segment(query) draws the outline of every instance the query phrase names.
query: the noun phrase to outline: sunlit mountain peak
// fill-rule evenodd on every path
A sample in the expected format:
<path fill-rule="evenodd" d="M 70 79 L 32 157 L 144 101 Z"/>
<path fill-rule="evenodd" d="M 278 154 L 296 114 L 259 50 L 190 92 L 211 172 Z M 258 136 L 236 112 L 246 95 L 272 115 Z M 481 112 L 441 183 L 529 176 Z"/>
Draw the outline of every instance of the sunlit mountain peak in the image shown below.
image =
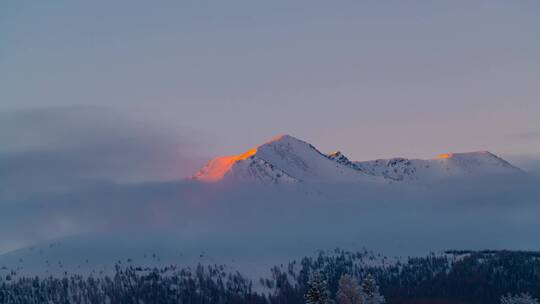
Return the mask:
<path fill-rule="evenodd" d="M 487 151 L 479 151 L 459 153 L 445 153 L 440 155 L 435 159 L 409 159 L 398 157 L 387 159 L 378 159 L 370 161 L 352 161 L 339 151 L 327 154 L 322 153 L 312 145 L 306 142 L 287 134 L 283 134 L 275 137 L 256 147 L 238 155 L 218 157 L 210 161 L 192 177 L 196 180 L 206 182 L 217 182 L 225 179 L 231 181 L 256 181 L 265 183 L 318 182 L 324 181 L 339 182 L 355 182 L 359 181 L 378 182 L 414 181 L 427 182 L 451 178 L 497 174 L 515 173 L 522 171 L 501 158 Z"/>

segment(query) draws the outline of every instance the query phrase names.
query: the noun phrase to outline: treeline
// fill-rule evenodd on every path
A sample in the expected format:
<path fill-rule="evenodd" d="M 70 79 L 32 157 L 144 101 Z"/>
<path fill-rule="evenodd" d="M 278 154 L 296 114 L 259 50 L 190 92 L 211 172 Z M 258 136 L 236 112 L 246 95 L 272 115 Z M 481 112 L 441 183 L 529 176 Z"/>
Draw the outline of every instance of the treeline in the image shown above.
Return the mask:
<path fill-rule="evenodd" d="M 536 298 L 540 297 L 540 252 L 494 251 L 473 252 L 469 251 L 450 251 L 443 254 L 417 258 L 409 258 L 406 262 L 384 263 L 384 259 L 374 257 L 364 252 L 350 252 L 337 250 L 330 254 L 322 253 L 315 257 L 306 257 L 299 261 L 293 261 L 285 266 L 272 268 L 272 279 L 265 279 L 260 282 L 274 292 L 274 298 L 279 299 L 278 303 L 302 303 L 300 295 L 305 294 L 310 273 L 319 271 L 325 275 L 330 296 L 334 298 L 338 290 L 339 280 L 344 273 L 360 281 L 372 275 L 379 285 L 382 293 L 389 303 L 463 303 L 486 304 L 498 303 L 502 295 L 527 293 Z M 291 298 L 295 302 L 288 302 Z"/>
<path fill-rule="evenodd" d="M 344 286 L 349 286 L 348 290 L 354 290 L 355 282 L 365 282 L 359 292 L 360 298 L 366 295 L 366 282 L 377 285 L 377 291 L 389 304 L 412 303 L 457 303 L 488 304 L 499 303 L 502 295 L 527 293 L 533 298 L 540 298 L 540 253 L 500 251 L 466 252 L 451 252 L 419 258 L 410 258 L 402 262 L 394 262 L 363 252 L 350 252 L 337 250 L 330 253 L 321 253 L 315 257 L 308 257 L 272 268 L 270 277 L 259 280 L 256 289 L 251 280 L 239 273 L 229 273 L 224 266 L 200 266 L 180 269 L 173 266 L 161 268 L 145 269 L 132 266 L 117 267 L 114 275 L 100 277 L 69 275 L 63 277 L 27 278 L 6 275 L 0 278 L 0 303 L 181 303 L 192 304 L 215 303 L 267 303 L 271 304 L 292 303 L 306 303 L 306 296 L 331 300 L 339 299 L 344 293 Z"/>
<path fill-rule="evenodd" d="M 0 284 L 0 303 L 12 304 L 43 303 L 59 304 L 68 303 L 96 304 L 111 303 L 131 303 L 135 304 L 152 303 L 189 303 L 193 304 L 214 303 L 267 303 L 265 297 L 260 296 L 252 291 L 252 282 L 237 273 L 226 273 L 223 266 L 209 266 L 205 267 L 198 265 L 194 270 L 186 269 L 177 269 L 173 266 L 159 269 L 144 269 L 136 267 L 130 267 L 122 268 L 117 265 L 115 275 L 111 277 L 107 276 L 97 278 L 72 275 L 61 278 L 56 277 L 38 278 L 22 278 L 8 281 L 4 279 Z"/>

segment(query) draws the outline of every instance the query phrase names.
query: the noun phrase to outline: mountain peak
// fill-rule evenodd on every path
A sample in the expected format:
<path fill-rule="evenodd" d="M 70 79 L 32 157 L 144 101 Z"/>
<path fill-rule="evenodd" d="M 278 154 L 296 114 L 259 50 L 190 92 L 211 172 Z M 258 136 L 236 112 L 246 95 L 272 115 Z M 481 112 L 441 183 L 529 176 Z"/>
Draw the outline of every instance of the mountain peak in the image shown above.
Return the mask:
<path fill-rule="evenodd" d="M 458 157 L 498 157 L 492 153 L 488 151 L 474 151 L 472 152 L 452 153 L 447 153 L 441 154 L 436 157 L 438 159 L 448 159 Z"/>
<path fill-rule="evenodd" d="M 506 171 L 521 172 L 521 169 L 515 167 L 505 160 L 494 154 L 488 151 L 473 151 L 475 152 L 453 153 L 440 154 L 437 158 L 437 160 L 447 160 L 459 165 L 469 171 L 482 172 L 482 171 L 487 172 Z"/>
<path fill-rule="evenodd" d="M 193 175 L 193 179 L 194 179 L 206 182 L 213 182 L 220 181 L 232 168 L 235 164 L 241 161 L 246 160 L 256 155 L 259 149 L 264 146 L 293 141 L 303 142 L 298 139 L 288 134 L 283 134 L 274 137 L 264 143 L 241 154 L 226 156 L 219 156 L 209 161 L 206 165 Z"/>
<path fill-rule="evenodd" d="M 340 151 L 337 151 L 327 154 L 327 157 L 332 160 L 336 162 L 344 165 L 350 167 L 355 168 L 354 164 Z"/>
<path fill-rule="evenodd" d="M 197 180 L 207 182 L 217 182 L 224 179 L 231 180 L 249 180 L 270 181 L 274 183 L 288 182 L 329 180 L 334 181 L 345 181 L 366 179 L 373 180 L 373 176 L 369 176 L 364 173 L 349 166 L 350 162 L 342 155 L 343 162 L 338 162 L 327 155 L 323 154 L 312 145 L 288 134 L 284 134 L 273 138 L 263 144 L 244 153 L 238 155 L 218 157 L 212 160 L 192 177 Z"/>
<path fill-rule="evenodd" d="M 273 137 L 265 143 L 270 143 L 282 140 L 295 139 L 297 139 L 288 134 L 280 134 L 278 135 Z"/>
<path fill-rule="evenodd" d="M 332 152 L 328 154 L 327 154 L 329 158 L 334 158 L 332 159 L 338 158 L 345 157 L 342 153 L 341 151 L 334 151 L 336 152 Z"/>
<path fill-rule="evenodd" d="M 322 153 L 310 144 L 287 134 L 283 134 L 272 138 L 264 143 L 241 154 L 214 158 L 193 176 L 194 179 L 205 182 L 217 182 L 225 179 L 229 180 L 258 181 L 276 183 L 286 183 L 304 181 L 367 181 L 380 180 L 403 181 L 409 180 L 428 181 L 465 176 L 479 176 L 489 174 L 513 173 L 522 171 L 489 151 L 481 151 L 458 153 L 445 153 L 432 160 L 396 158 L 357 162 L 349 160 L 344 154 L 339 151 L 327 154 Z"/>
<path fill-rule="evenodd" d="M 264 143 L 258 146 L 258 148 L 267 145 L 279 144 L 284 143 L 282 144 L 289 143 L 306 144 L 310 145 L 308 143 L 288 134 L 282 134 L 272 138 Z"/>

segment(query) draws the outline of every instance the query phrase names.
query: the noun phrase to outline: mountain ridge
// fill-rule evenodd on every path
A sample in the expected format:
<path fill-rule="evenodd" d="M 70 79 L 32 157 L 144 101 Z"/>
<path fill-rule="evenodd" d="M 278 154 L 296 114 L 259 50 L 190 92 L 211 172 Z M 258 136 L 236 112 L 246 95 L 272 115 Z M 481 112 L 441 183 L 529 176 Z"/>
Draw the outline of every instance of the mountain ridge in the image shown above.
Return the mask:
<path fill-rule="evenodd" d="M 309 143 L 287 134 L 275 137 L 264 143 L 241 154 L 230 156 L 220 156 L 209 161 L 206 165 L 193 175 L 192 179 L 203 182 L 240 181 L 240 182 L 253 181 L 277 184 L 283 183 L 287 184 L 300 182 L 319 181 L 330 181 L 334 182 L 349 181 L 392 182 L 437 180 L 446 178 L 495 174 L 517 173 L 523 171 L 489 151 L 481 151 L 454 153 L 445 153 L 431 159 L 412 159 L 400 157 L 362 161 L 352 161 L 339 151 L 325 154 Z"/>

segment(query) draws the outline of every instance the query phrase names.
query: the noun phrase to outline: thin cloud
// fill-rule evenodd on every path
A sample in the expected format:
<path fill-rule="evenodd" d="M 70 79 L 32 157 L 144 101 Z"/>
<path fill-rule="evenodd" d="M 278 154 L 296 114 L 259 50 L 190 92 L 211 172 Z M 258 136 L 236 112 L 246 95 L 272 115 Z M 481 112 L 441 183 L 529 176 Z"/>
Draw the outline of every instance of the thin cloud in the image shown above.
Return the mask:
<path fill-rule="evenodd" d="M 30 194 L 46 191 L 72 191 L 90 182 L 132 182 L 154 180 L 172 180 L 185 178 L 205 161 L 196 154 L 197 143 L 186 135 L 137 121 L 125 114 L 107 108 L 91 107 L 59 107 L 7 112 L 0 113 L 0 177 L 3 182 L 0 188 L 0 199 L 19 199 Z"/>

